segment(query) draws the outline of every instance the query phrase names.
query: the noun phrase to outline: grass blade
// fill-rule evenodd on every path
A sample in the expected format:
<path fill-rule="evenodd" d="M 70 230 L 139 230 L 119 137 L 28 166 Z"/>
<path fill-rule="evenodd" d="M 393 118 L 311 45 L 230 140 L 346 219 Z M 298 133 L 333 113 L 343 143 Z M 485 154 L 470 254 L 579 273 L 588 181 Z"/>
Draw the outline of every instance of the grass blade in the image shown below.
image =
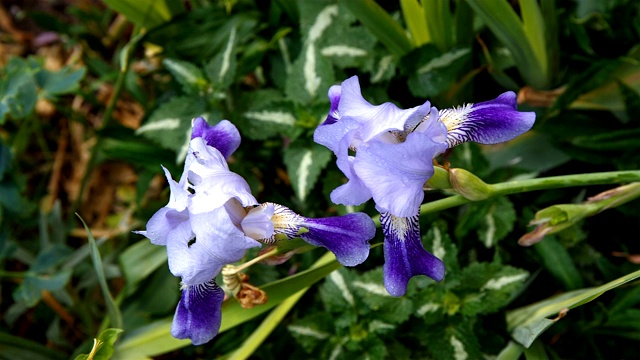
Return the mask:
<path fill-rule="evenodd" d="M 88 239 L 90 246 L 90 252 L 94 268 L 97 274 L 98 279 L 103 295 L 109 316 L 110 321 L 112 326 L 119 329 L 123 329 L 123 322 L 121 313 L 109 290 L 104 271 L 102 260 L 95 240 L 89 228 L 77 212 L 76 214 L 82 223 L 88 235 Z M 107 324 L 104 322 L 103 326 Z M 101 329 L 102 332 L 105 329 Z"/>

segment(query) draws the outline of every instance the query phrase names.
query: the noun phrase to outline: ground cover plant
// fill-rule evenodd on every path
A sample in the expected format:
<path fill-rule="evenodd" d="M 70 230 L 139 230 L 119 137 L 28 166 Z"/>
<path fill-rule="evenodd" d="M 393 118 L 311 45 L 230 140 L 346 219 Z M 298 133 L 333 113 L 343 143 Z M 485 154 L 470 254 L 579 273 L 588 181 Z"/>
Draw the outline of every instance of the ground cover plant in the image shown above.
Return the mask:
<path fill-rule="evenodd" d="M 0 4 L 0 237 L 1 285 L 0 359 L 91 359 L 312 358 L 323 359 L 606 359 L 635 357 L 640 331 L 640 250 L 638 246 L 640 179 L 640 5 L 630 0 L 605 1 L 355 0 L 198 0 L 10 1 Z"/>

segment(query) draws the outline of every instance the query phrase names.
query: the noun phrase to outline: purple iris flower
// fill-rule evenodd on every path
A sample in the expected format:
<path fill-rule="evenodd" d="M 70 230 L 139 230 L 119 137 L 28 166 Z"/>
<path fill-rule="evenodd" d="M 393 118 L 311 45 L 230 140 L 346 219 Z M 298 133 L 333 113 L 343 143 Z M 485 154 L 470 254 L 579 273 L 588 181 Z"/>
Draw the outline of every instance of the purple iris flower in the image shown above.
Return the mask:
<path fill-rule="evenodd" d="M 404 110 L 390 103 L 372 105 L 362 97 L 358 77 L 354 76 L 346 80 L 340 85 L 332 86 L 328 93 L 331 105 L 328 117 L 314 132 L 314 141 L 332 150 L 337 158 L 337 165 L 349 181 L 333 190 L 330 196 L 334 203 L 346 205 L 359 205 L 373 198 L 381 215 L 381 224 L 384 235 L 385 264 L 383 269 L 385 286 L 390 295 L 404 296 L 409 279 L 416 275 L 426 275 L 438 281 L 444 279 L 445 271 L 443 262 L 425 250 L 420 239 L 419 218 L 419 208 L 424 198 L 423 185 L 433 174 L 433 159 L 449 148 L 466 141 L 475 141 L 486 145 L 509 140 L 529 130 L 535 119 L 535 113 L 523 113 L 516 110 L 515 94 L 509 91 L 490 101 L 439 111 L 427 102 L 419 106 Z"/>
<path fill-rule="evenodd" d="M 241 260 L 248 249 L 275 242 L 275 233 L 286 233 L 285 239 L 299 237 L 315 246 L 322 246 L 335 253 L 339 262 L 346 266 L 354 266 L 363 262 L 369 254 L 369 241 L 375 234 L 375 225 L 369 217 L 360 213 L 325 219 L 311 219 L 303 217 L 280 205 L 269 203 L 259 205 L 245 180 L 229 170 L 226 160 L 240 145 L 240 135 L 235 126 L 225 119 L 215 126 L 209 126 L 203 118 L 196 118 L 193 123 L 192 138 L 190 142 L 183 173 L 178 183 L 174 181 L 168 171 L 164 169 L 171 191 L 168 204 L 156 212 L 147 224 L 146 230 L 137 232 L 149 238 L 153 244 L 166 246 L 170 271 L 182 279 L 182 295 L 176 310 L 171 330 L 173 336 L 181 339 L 190 338 L 194 345 L 204 344 L 217 335 L 221 322 L 221 307 L 225 291 L 215 283 L 215 277 L 225 265 Z M 285 208 L 289 217 L 277 215 Z"/>

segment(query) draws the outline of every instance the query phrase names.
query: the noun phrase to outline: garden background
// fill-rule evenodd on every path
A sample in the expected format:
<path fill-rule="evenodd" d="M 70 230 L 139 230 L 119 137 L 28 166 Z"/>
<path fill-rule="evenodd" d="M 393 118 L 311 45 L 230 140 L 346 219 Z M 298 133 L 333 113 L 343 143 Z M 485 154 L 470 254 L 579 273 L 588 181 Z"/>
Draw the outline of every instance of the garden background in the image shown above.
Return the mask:
<path fill-rule="evenodd" d="M 0 358 L 13 359 L 146 359 L 198 359 L 202 358 L 435 359 L 605 359 L 637 357 L 640 334 L 640 211 L 637 203 L 640 159 L 640 3 L 632 0 L 495 0 L 409 0 L 391 1 L 355 0 L 194 0 L 6 1 L 0 7 L 0 234 L 1 287 Z M 203 115 L 211 125 L 228 118 L 241 131 L 242 143 L 229 162 L 230 169 L 247 179 L 257 200 L 279 202 L 310 218 L 360 211 L 377 214 L 372 202 L 354 208 L 331 204 L 328 193 L 345 180 L 330 151 L 313 142 L 313 132 L 329 111 L 328 88 L 358 74 L 365 98 L 374 104 L 390 101 L 405 109 L 429 101 L 439 109 L 489 100 L 510 89 L 518 94 L 519 110 L 537 112 L 535 128 L 509 143 L 490 146 L 465 143 L 445 156 L 451 167 L 469 171 L 493 186 L 484 199 L 447 190 L 427 191 L 421 217 L 424 247 L 444 260 L 448 274 L 440 284 L 424 276 L 412 279 L 405 297 L 390 297 L 382 286 L 382 247 L 375 245 L 366 263 L 345 270 L 322 248 L 295 255 L 281 265 L 256 264 L 247 271 L 252 283 L 267 292 L 268 303 L 244 310 L 232 299 L 224 305 L 221 333 L 210 343 L 197 347 L 171 336 L 169 329 L 179 294 L 179 280 L 168 271 L 166 251 L 131 231 L 143 229 L 152 214 L 167 203 L 169 190 L 160 165 L 179 175 L 186 152 L 193 118 Z M 372 244 L 383 241 L 380 230 Z"/>

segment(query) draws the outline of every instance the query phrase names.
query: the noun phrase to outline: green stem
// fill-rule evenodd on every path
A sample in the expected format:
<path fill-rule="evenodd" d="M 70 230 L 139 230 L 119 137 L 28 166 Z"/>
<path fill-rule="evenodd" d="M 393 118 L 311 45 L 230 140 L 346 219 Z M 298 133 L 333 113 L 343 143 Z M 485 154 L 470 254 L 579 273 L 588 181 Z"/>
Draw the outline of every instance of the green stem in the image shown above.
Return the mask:
<path fill-rule="evenodd" d="M 489 185 L 492 191 L 491 197 L 507 195 L 532 191 L 581 186 L 626 183 L 640 181 L 640 171 L 619 171 L 617 172 L 608 172 L 568 175 L 524 180 L 520 180 Z M 458 195 L 457 195 L 423 204 L 420 209 L 421 214 L 437 212 L 450 208 L 466 204 L 472 201 Z M 374 220 L 378 225 L 380 220 L 376 217 Z"/>

